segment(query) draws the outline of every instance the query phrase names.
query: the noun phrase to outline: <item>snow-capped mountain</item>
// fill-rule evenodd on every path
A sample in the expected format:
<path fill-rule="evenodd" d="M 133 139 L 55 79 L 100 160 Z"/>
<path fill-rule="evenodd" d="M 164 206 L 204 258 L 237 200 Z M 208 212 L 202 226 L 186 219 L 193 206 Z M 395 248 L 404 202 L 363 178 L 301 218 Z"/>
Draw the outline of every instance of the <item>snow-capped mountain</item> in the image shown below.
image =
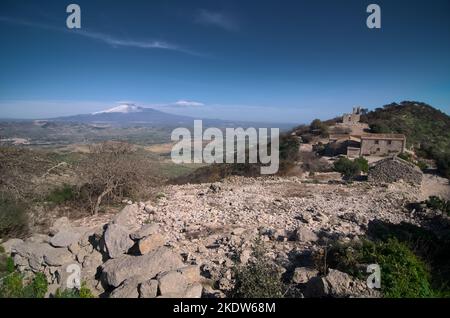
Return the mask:
<path fill-rule="evenodd" d="M 92 115 L 95 115 L 105 113 L 132 113 L 141 112 L 145 109 L 134 104 L 120 104 L 122 105 L 105 110 L 92 113 Z"/>
<path fill-rule="evenodd" d="M 88 114 L 82 114 L 63 117 L 53 118 L 50 120 L 66 122 L 73 122 L 97 124 L 123 125 L 127 126 L 132 125 L 171 126 L 192 123 L 194 118 L 171 114 L 150 108 L 141 107 L 134 104 L 121 104 L 121 105 L 108 109 Z"/>

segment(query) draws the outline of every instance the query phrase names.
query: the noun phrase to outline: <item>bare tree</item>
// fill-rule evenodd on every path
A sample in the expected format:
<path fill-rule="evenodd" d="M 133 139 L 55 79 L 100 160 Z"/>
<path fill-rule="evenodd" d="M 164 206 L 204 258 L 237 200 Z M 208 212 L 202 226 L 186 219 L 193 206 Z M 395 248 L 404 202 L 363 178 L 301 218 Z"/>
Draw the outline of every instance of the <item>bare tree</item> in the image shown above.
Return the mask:
<path fill-rule="evenodd" d="M 126 143 L 109 141 L 99 144 L 90 147 L 90 155 L 80 163 L 78 169 L 81 180 L 81 191 L 86 194 L 90 202 L 92 214 L 97 214 L 101 205 L 106 199 L 110 201 L 132 195 L 138 189 L 150 181 L 151 177 L 149 176 L 150 164 L 143 156 L 138 155 L 137 150 L 131 145 Z"/>

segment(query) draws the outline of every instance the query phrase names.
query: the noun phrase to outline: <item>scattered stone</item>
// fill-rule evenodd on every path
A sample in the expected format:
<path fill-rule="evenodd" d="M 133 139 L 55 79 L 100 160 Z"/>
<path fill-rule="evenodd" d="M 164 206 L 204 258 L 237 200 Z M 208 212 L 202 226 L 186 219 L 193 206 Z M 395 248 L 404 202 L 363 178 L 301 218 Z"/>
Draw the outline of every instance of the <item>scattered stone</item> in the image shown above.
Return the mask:
<path fill-rule="evenodd" d="M 302 226 L 301 226 L 297 228 L 294 234 L 294 240 L 305 243 L 314 242 L 318 240 L 318 236 L 313 232 L 307 228 Z"/>
<path fill-rule="evenodd" d="M 307 283 L 310 279 L 318 275 L 318 271 L 317 270 L 305 267 L 299 267 L 294 270 L 293 278 L 292 276 L 292 281 L 297 284 L 303 284 Z"/>

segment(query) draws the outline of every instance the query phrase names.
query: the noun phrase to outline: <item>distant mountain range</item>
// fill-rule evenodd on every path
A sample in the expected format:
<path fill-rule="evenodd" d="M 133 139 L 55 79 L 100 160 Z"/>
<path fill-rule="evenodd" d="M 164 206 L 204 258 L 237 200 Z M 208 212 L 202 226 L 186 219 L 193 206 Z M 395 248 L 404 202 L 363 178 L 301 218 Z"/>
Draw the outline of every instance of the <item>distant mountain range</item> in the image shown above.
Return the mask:
<path fill-rule="evenodd" d="M 96 124 L 118 126 L 135 126 L 137 125 L 159 127 L 169 127 L 178 126 L 189 127 L 193 125 L 195 118 L 186 116 L 171 114 L 150 108 L 146 108 L 130 104 L 123 104 L 113 108 L 88 114 L 84 114 L 44 119 L 48 121 L 80 123 L 89 124 Z M 212 126 L 221 128 L 226 127 L 277 127 L 283 130 L 289 129 L 293 125 L 287 124 L 259 123 L 243 121 L 237 121 L 214 119 L 203 119 L 203 126 Z"/>
<path fill-rule="evenodd" d="M 50 121 L 71 122 L 93 124 L 126 125 L 124 126 L 143 124 L 141 125 L 162 126 L 168 126 L 181 125 L 189 123 L 192 124 L 193 118 L 185 116 L 170 114 L 150 108 L 145 108 L 129 104 L 124 104 L 113 108 L 89 114 L 83 114 L 46 119 Z"/>

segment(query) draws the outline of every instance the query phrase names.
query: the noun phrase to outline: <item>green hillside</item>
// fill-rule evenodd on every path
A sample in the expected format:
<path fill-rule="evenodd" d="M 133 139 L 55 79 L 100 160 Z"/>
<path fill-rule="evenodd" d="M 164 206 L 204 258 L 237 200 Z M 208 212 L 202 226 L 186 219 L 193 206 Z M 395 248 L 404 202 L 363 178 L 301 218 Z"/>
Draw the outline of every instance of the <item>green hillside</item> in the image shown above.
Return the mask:
<path fill-rule="evenodd" d="M 380 133 L 401 133 L 406 135 L 408 147 L 412 147 L 420 156 L 436 160 L 440 172 L 447 177 L 450 177 L 450 116 L 424 103 L 409 101 L 405 101 L 398 104 L 396 103 L 389 104 L 370 112 L 362 118 L 362 121 L 367 122 L 370 126 L 373 132 Z"/>

